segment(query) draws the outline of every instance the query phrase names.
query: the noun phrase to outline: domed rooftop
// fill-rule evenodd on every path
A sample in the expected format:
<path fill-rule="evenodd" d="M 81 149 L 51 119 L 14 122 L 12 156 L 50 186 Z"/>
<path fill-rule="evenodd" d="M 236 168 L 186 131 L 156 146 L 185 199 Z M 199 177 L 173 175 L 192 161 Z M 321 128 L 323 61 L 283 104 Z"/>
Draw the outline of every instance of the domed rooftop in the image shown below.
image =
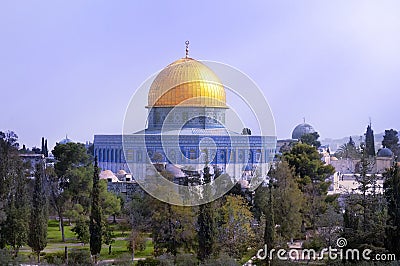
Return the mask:
<path fill-rule="evenodd" d="M 315 132 L 314 128 L 310 125 L 306 123 L 302 123 L 302 124 L 297 125 L 294 129 L 292 133 L 292 139 L 300 139 L 304 134 L 308 134 L 313 133 Z"/>
<path fill-rule="evenodd" d="M 148 107 L 172 107 L 177 105 L 195 107 L 226 107 L 226 97 L 225 90 L 220 80 L 212 70 L 204 64 L 191 58 L 187 57 L 178 60 L 172 63 L 165 68 L 157 75 L 150 88 L 148 96 Z"/>
<path fill-rule="evenodd" d="M 393 152 L 388 148 L 383 148 L 379 150 L 377 154 L 377 157 L 391 157 L 393 156 Z"/>
<path fill-rule="evenodd" d="M 69 139 L 67 135 L 66 135 L 65 139 L 63 139 L 58 143 L 60 144 L 64 144 L 72 142 L 74 142 L 70 139 Z"/>
<path fill-rule="evenodd" d="M 117 174 L 118 175 L 125 175 L 128 173 L 124 170 L 122 169 L 118 171 Z"/>
<path fill-rule="evenodd" d="M 101 171 L 101 173 L 99 175 L 99 179 L 111 180 L 109 181 L 113 182 L 117 182 L 119 181 L 118 179 L 111 170 L 103 170 L 105 171 Z"/>

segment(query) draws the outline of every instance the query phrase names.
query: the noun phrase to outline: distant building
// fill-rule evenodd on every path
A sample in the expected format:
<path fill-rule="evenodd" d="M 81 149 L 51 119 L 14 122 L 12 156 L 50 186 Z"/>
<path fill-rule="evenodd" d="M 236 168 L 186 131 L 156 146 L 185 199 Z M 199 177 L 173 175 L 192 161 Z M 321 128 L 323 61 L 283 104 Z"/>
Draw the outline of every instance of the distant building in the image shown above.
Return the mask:
<path fill-rule="evenodd" d="M 304 122 L 295 127 L 292 133 L 292 139 L 295 140 L 300 140 L 303 135 L 308 134 L 314 133 L 316 132 L 314 128 L 310 125 Z"/>
<path fill-rule="evenodd" d="M 292 146 L 300 140 L 302 136 L 306 134 L 310 134 L 316 132 L 314 128 L 309 124 L 308 124 L 304 122 L 302 123 L 297 125 L 293 130 L 291 136 L 293 137 L 290 139 L 283 139 L 277 140 L 276 152 L 281 154 L 290 150 L 291 146 Z"/>
<path fill-rule="evenodd" d="M 65 144 L 73 142 L 71 139 L 69 139 L 67 135 L 66 135 L 65 139 L 63 139 L 57 143 L 61 144 Z"/>

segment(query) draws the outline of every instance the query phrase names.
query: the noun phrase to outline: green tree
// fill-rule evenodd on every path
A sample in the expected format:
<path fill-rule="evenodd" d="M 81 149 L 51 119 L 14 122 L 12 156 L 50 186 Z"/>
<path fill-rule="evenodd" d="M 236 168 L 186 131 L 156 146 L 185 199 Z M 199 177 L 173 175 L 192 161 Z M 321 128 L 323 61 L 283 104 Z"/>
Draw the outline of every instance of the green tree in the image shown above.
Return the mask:
<path fill-rule="evenodd" d="M 95 159 L 93 178 L 92 201 L 91 205 L 90 222 L 89 226 L 90 236 L 90 251 L 94 259 L 95 263 L 97 263 L 97 259 L 100 254 L 102 242 L 102 213 L 100 203 L 100 199 L 99 176 L 99 169 L 97 163 L 97 156 Z"/>
<path fill-rule="evenodd" d="M 400 149 L 398 133 L 396 130 L 392 129 L 388 130 L 385 130 L 385 134 L 384 134 L 382 142 L 382 146 L 385 148 L 389 148 L 396 156 L 400 156 Z"/>
<path fill-rule="evenodd" d="M 48 151 L 47 142 L 47 138 L 46 140 L 43 136 L 42 138 L 41 147 L 41 154 L 42 154 L 46 157 L 48 157 Z"/>
<path fill-rule="evenodd" d="M 131 235 L 128 248 L 132 253 L 132 260 L 134 259 L 135 251 L 143 239 L 142 234 L 147 231 L 151 231 L 151 223 L 152 213 L 151 200 L 149 195 L 140 190 L 134 192 L 131 196 L 131 200 L 126 206 L 124 212 L 128 217 L 129 223 L 131 227 Z"/>
<path fill-rule="evenodd" d="M 366 147 L 362 144 L 361 149 L 362 155 L 359 167 L 359 173 L 355 175 L 358 186 L 356 190 L 359 193 L 351 193 L 345 197 L 344 234 L 349 243 L 348 248 L 368 248 L 376 252 L 384 252 L 385 230 L 385 225 L 387 218 L 386 203 L 382 195 L 379 191 L 376 175 L 370 173 L 373 161 L 367 153 Z"/>
<path fill-rule="evenodd" d="M 386 231 L 386 238 L 385 245 L 388 250 L 396 255 L 398 259 L 400 256 L 400 171 L 398 163 L 394 163 L 392 167 L 387 170 L 384 174 L 385 179 L 384 186 L 384 194 L 388 204 L 388 217 Z"/>
<path fill-rule="evenodd" d="M 72 230 L 76 235 L 78 239 L 85 244 L 89 242 L 89 218 L 93 185 L 93 179 L 89 176 L 93 174 L 94 169 L 92 165 L 81 166 L 80 167 L 67 170 L 66 175 L 69 181 L 68 188 L 65 192 L 67 199 L 64 205 L 69 210 L 65 211 L 65 217 L 75 220 L 75 224 Z M 119 198 L 112 193 L 107 191 L 107 180 L 99 180 L 98 187 L 99 185 L 99 203 L 101 207 L 101 213 L 103 225 L 102 227 L 103 243 L 110 245 L 113 242 L 112 237 L 113 236 L 112 229 L 107 222 L 109 216 L 120 212 L 121 208 L 121 202 Z"/>
<path fill-rule="evenodd" d="M 344 144 L 339 147 L 335 154 L 335 156 L 339 158 L 358 159 L 361 157 L 361 154 L 358 148 L 356 147 L 354 142 L 351 136 L 350 135 L 349 142 Z"/>
<path fill-rule="evenodd" d="M 326 246 L 333 246 L 334 244 L 334 240 L 336 240 L 342 232 L 341 233 L 341 228 L 343 224 L 343 216 L 339 209 L 338 211 L 332 204 L 329 204 L 325 213 L 321 215 L 318 221 L 318 226 L 320 229 L 320 236 L 325 239 Z"/>
<path fill-rule="evenodd" d="M 300 232 L 301 223 L 302 219 L 300 211 L 304 201 L 304 197 L 297 184 L 293 171 L 285 160 L 281 160 L 272 171 L 271 169 L 269 176 L 275 179 L 276 188 L 273 191 L 275 223 L 279 225 L 277 229 L 277 233 L 282 240 L 285 242 L 296 237 Z"/>
<path fill-rule="evenodd" d="M 310 222 L 314 229 L 316 229 L 316 221 L 318 216 L 324 212 L 325 208 L 325 200 L 330 183 L 327 178 L 334 173 L 334 168 L 330 165 L 325 165 L 321 158 L 321 157 L 316 148 L 304 143 L 297 143 L 291 150 L 290 152 L 284 154 L 284 158 L 293 169 L 300 189 L 305 194 L 305 203 L 302 209 L 302 211 L 306 219 Z"/>
<path fill-rule="evenodd" d="M 12 178 L 10 178 L 10 173 L 12 173 L 14 168 L 13 162 L 17 157 L 16 151 L 19 145 L 17 142 L 18 137 L 15 133 L 11 131 L 3 132 L 0 131 L 0 224 L 5 221 L 6 217 L 6 204 L 11 181 L 12 183 Z M 4 239 L 0 233 L 0 247 L 4 247 Z"/>
<path fill-rule="evenodd" d="M 198 252 L 198 260 L 203 261 L 211 257 L 211 256 L 215 250 L 214 249 L 216 235 L 215 220 L 213 207 L 213 203 L 208 203 L 199 206 L 198 223 L 198 243 L 199 247 Z"/>
<path fill-rule="evenodd" d="M 102 209 L 102 214 L 104 218 L 104 220 L 107 220 L 110 216 L 120 212 L 121 210 L 121 200 L 114 193 L 110 192 L 108 192 L 107 187 L 107 181 L 105 180 L 99 180 L 99 193 L 100 197 L 99 197 L 101 209 Z"/>
<path fill-rule="evenodd" d="M 72 142 L 64 144 L 56 144 L 52 152 L 56 160 L 55 169 L 56 173 L 58 177 L 62 178 L 66 175 L 67 170 L 79 167 L 80 166 L 86 166 L 90 164 L 91 160 L 90 155 L 87 154 L 85 145 L 81 143 L 75 143 Z"/>
<path fill-rule="evenodd" d="M 197 220 L 198 226 L 198 246 L 199 244 L 198 253 L 198 260 L 203 261 L 210 258 L 210 257 L 214 251 L 215 240 L 216 236 L 216 230 L 215 217 L 213 203 L 211 202 L 209 203 L 203 204 L 199 206 L 198 221 Z M 204 180 L 204 183 L 211 183 L 211 177 L 210 170 L 207 164 L 204 168 L 204 172 L 203 176 Z"/>
<path fill-rule="evenodd" d="M 45 191 L 45 187 L 44 164 L 37 164 L 36 166 L 35 179 L 34 190 L 33 194 L 31 214 L 29 228 L 29 232 L 28 245 L 32 248 L 33 252 L 37 255 L 37 260 L 40 264 L 40 252 L 46 247 L 47 243 L 47 230 L 48 216 L 47 197 Z"/>
<path fill-rule="evenodd" d="M 10 245 L 13 249 L 14 257 L 18 255 L 19 248 L 24 245 L 27 239 L 29 207 L 27 197 L 27 180 L 24 174 L 24 165 L 18 153 L 17 135 L 11 131 L 5 132 L 7 133 L 0 132 L 0 216 L 0 248 L 4 248 L 6 244 Z"/>
<path fill-rule="evenodd" d="M 102 219 L 103 223 L 102 230 L 102 240 L 104 244 L 109 245 L 109 249 L 111 252 L 111 245 L 114 241 L 113 229 L 108 223 L 108 219 L 111 215 L 115 215 L 121 211 L 121 201 L 116 195 L 112 193 L 107 191 L 107 180 L 99 180 L 99 193 L 100 197 L 99 197 L 102 214 Z"/>
<path fill-rule="evenodd" d="M 375 151 L 374 134 L 370 123 L 370 125 L 367 126 L 367 129 L 365 135 L 365 146 L 366 152 L 368 156 L 374 156 L 376 155 Z"/>
<path fill-rule="evenodd" d="M 60 223 L 60 229 L 62 237 L 62 241 L 65 242 L 64 223 L 64 217 L 66 208 L 71 208 L 71 204 L 78 202 L 77 197 L 83 193 L 85 195 L 81 199 L 86 200 L 89 198 L 87 193 L 89 190 L 87 189 L 89 182 L 85 176 L 91 176 L 86 173 L 85 168 L 89 166 L 91 162 L 91 157 L 87 154 L 86 149 L 84 144 L 71 142 L 64 144 L 57 144 L 52 152 L 56 160 L 54 167 L 47 170 L 50 184 L 51 205 L 57 213 Z M 89 206 L 89 202 L 85 202 L 81 206 Z M 77 184 L 81 185 L 83 182 L 86 186 L 79 187 Z"/>
<path fill-rule="evenodd" d="M 367 218 L 369 209 L 368 208 L 368 197 L 367 199 L 368 194 L 372 188 L 376 181 L 376 175 L 369 175 L 372 169 L 373 162 L 368 157 L 369 155 L 366 146 L 362 145 L 360 147 L 362 156 L 359 164 L 358 175 L 355 175 L 355 178 L 358 183 L 358 187 L 356 188 L 360 191 L 362 195 L 361 206 L 363 209 L 363 214 L 362 225 L 364 233 L 367 231 L 367 226 L 368 220 Z"/>
<path fill-rule="evenodd" d="M 153 209 L 152 219 L 152 231 L 154 246 L 154 254 L 157 256 L 167 253 L 172 255 L 175 257 L 180 251 L 189 252 L 195 249 L 196 231 L 195 232 L 196 218 L 196 213 L 193 207 L 187 206 L 177 206 L 162 202 L 158 200 L 154 199 L 151 205 Z"/>
<path fill-rule="evenodd" d="M 265 244 L 269 247 L 273 247 L 275 242 L 276 242 L 276 232 L 275 227 L 276 223 L 275 222 L 274 205 L 273 188 L 275 188 L 276 187 L 275 180 L 272 178 L 269 179 L 268 187 L 269 191 L 268 196 L 268 200 L 265 213 L 265 219 L 264 236 L 263 241 L 264 239 L 264 244 Z M 267 254 L 267 258 L 269 261 L 269 254 Z"/>
<path fill-rule="evenodd" d="M 18 254 L 19 248 L 25 244 L 27 239 L 28 227 L 29 207 L 27 199 L 27 188 L 26 190 L 27 181 L 23 173 L 22 165 L 19 161 L 19 165 L 11 183 L 10 190 L 10 195 L 8 196 L 8 200 L 6 204 L 6 213 L 7 217 L 5 223 L 1 227 L 2 234 L 6 241 L 5 242 L 11 246 L 14 252 L 15 258 Z"/>
<path fill-rule="evenodd" d="M 219 221 L 218 231 L 219 247 L 220 251 L 236 258 L 241 258 L 247 250 L 250 247 L 254 246 L 254 242 L 255 238 L 253 229 L 251 227 L 251 223 L 253 222 L 254 218 L 247 201 L 242 196 L 228 195 L 222 200 L 224 201 L 220 209 L 218 221 Z"/>
<path fill-rule="evenodd" d="M 90 239 L 89 224 L 89 220 L 88 222 L 87 216 L 81 215 L 76 219 L 75 224 L 75 226 L 70 230 L 73 232 L 74 232 L 78 239 L 80 241 L 84 244 L 85 244 L 89 243 Z"/>
<path fill-rule="evenodd" d="M 312 132 L 314 133 L 307 133 L 302 135 L 300 139 L 300 142 L 313 146 L 317 148 L 319 148 L 321 145 L 320 141 L 318 141 L 319 135 L 317 132 Z"/>

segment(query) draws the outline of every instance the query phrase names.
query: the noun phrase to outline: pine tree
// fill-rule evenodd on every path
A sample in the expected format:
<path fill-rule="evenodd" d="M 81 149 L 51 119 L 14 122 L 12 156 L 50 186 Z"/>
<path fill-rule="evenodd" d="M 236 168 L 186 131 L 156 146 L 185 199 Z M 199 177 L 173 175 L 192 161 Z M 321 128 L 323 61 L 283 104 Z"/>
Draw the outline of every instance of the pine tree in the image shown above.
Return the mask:
<path fill-rule="evenodd" d="M 399 156 L 400 154 L 400 149 L 398 133 L 396 130 L 392 129 L 388 130 L 385 130 L 385 134 L 383 138 L 382 145 L 384 148 L 388 148 L 397 156 Z"/>
<path fill-rule="evenodd" d="M 284 156 L 290 167 L 292 167 L 301 191 L 302 191 L 305 197 L 305 204 L 302 211 L 305 219 L 312 225 L 313 229 L 316 229 L 316 223 L 318 218 L 325 210 L 325 200 L 330 183 L 326 181 L 328 177 L 334 173 L 334 168 L 330 165 L 325 165 L 320 155 L 315 147 L 302 143 L 298 143 L 294 145 L 289 153 L 285 153 Z"/>
<path fill-rule="evenodd" d="M 365 146 L 366 152 L 368 156 L 374 156 L 376 155 L 375 151 L 374 136 L 373 131 L 370 124 L 369 126 L 368 124 L 367 130 L 365 134 Z"/>
<path fill-rule="evenodd" d="M 28 239 L 28 245 L 32 248 L 33 252 L 37 255 L 38 263 L 40 263 L 40 252 L 46 247 L 47 243 L 47 233 L 48 211 L 48 207 L 47 199 L 44 187 L 44 167 L 42 163 L 36 165 L 35 179 L 34 188 L 30 221 L 30 229 Z"/>
<path fill-rule="evenodd" d="M 102 213 L 100 203 L 100 199 L 99 176 L 99 170 L 97 160 L 97 155 L 95 158 L 93 181 L 92 199 L 89 230 L 90 232 L 90 249 L 92 256 L 94 256 L 95 263 L 97 262 L 97 258 L 100 254 L 102 242 L 102 223 L 101 219 Z"/>
<path fill-rule="evenodd" d="M 214 213 L 212 205 L 212 202 L 210 203 L 203 204 L 199 206 L 198 223 L 199 228 L 198 235 L 198 244 L 199 242 L 198 256 L 199 260 L 203 261 L 210 258 L 213 252 L 215 243 L 215 239 L 216 229 Z M 206 165 L 204 168 L 204 172 L 203 176 L 205 184 L 211 182 L 211 176 L 209 167 Z"/>

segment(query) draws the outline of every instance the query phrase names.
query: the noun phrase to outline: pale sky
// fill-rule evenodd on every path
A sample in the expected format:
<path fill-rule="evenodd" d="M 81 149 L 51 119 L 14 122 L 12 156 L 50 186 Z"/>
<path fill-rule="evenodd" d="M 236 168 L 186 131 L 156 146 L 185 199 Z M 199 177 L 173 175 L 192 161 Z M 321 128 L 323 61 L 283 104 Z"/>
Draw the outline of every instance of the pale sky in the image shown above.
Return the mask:
<path fill-rule="evenodd" d="M 93 141 L 93 134 L 121 134 L 125 110 L 132 94 L 149 76 L 185 54 L 184 42 L 190 39 L 190 56 L 196 59 L 222 62 L 236 67 L 251 77 L 265 93 L 275 118 L 277 138 L 289 138 L 294 127 L 306 117 L 307 122 L 313 125 L 323 138 L 337 138 L 365 132 L 370 117 L 376 134 L 390 128 L 399 129 L 400 69 L 400 1 L 350 1 L 294 1 L 156 1 L 12 1 L 0 1 L 0 130 L 14 130 L 28 147 L 40 146 L 41 136 L 48 138 L 50 147 L 66 136 L 76 141 Z"/>

